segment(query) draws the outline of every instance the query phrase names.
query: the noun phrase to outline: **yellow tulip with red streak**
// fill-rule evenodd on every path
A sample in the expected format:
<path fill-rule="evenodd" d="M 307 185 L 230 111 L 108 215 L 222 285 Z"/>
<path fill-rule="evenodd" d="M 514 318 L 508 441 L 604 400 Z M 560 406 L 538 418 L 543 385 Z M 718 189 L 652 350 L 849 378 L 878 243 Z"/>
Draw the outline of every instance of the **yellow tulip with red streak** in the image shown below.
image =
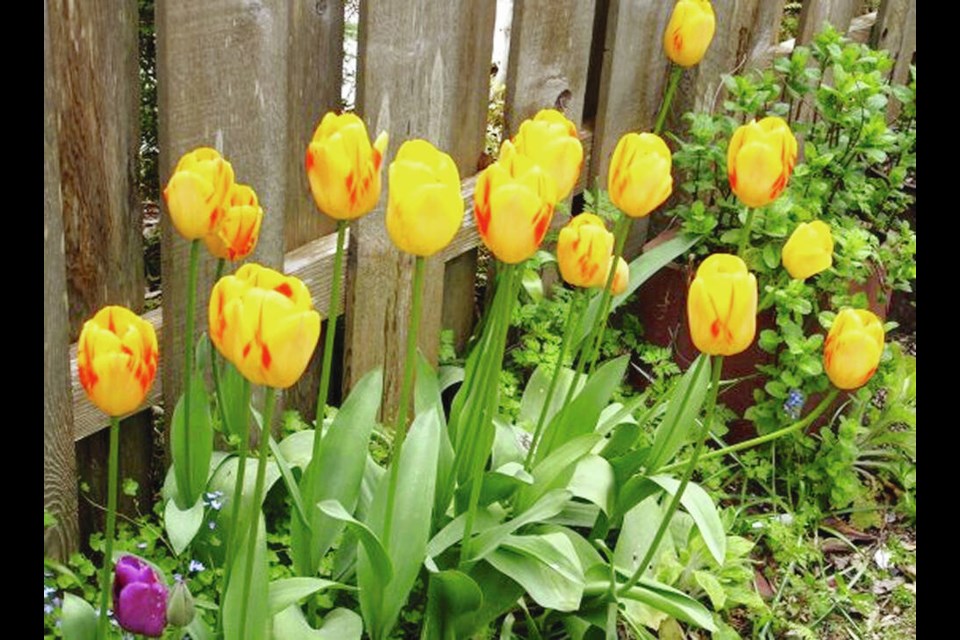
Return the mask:
<path fill-rule="evenodd" d="M 687 310 L 690 335 L 695 346 L 703 353 L 711 355 L 734 355 L 747 349 L 755 338 L 758 295 L 757 281 L 754 275 L 748 271 L 743 259 L 731 254 L 712 254 L 702 262 L 688 291 Z"/>
<path fill-rule="evenodd" d="M 257 195 L 249 185 L 234 184 L 222 207 L 222 211 L 215 231 L 204 237 L 205 244 L 212 255 L 218 258 L 237 261 L 247 257 L 256 246 L 263 217 L 263 210 L 259 205 Z"/>
<path fill-rule="evenodd" d="M 371 146 L 365 123 L 356 114 L 348 113 L 339 115 L 331 112 L 325 115 L 316 129 L 307 150 L 305 162 L 310 188 L 316 204 L 323 213 L 337 220 L 352 220 L 369 213 L 377 204 L 381 191 L 381 167 L 388 143 L 387 132 L 382 132 Z"/>
<path fill-rule="evenodd" d="M 802 280 L 817 274 L 831 267 L 834 243 L 832 237 L 830 226 L 822 221 L 816 220 L 809 223 L 800 223 L 785 244 L 782 250 L 782 261 L 784 266 L 793 278 Z"/>
<path fill-rule="evenodd" d="M 663 40 L 664 50 L 668 58 L 682 67 L 692 67 L 702 60 L 714 36 L 716 25 L 715 15 L 710 0 L 678 0 L 664 34 Z"/>
<path fill-rule="evenodd" d="M 880 319 L 868 310 L 848 308 L 840 311 L 836 317 L 824 343 L 824 367 L 829 378 L 836 387 L 843 390 L 857 389 L 867 383 L 877 370 L 884 347 L 884 330 Z"/>
<path fill-rule="evenodd" d="M 320 316 L 313 308 L 310 292 L 300 280 L 254 263 L 248 263 L 237 270 L 236 274 L 224 277 L 216 283 L 211 294 L 208 313 L 210 336 L 218 350 L 252 383 L 278 388 L 288 388 L 298 380 L 304 371 L 317 344 L 320 328 Z"/>
<path fill-rule="evenodd" d="M 740 126 L 734 133 L 728 147 L 727 161 L 729 182 L 732 190 L 743 203 L 750 207 L 759 207 L 768 204 L 777 198 L 786 186 L 795 164 L 798 151 L 797 141 L 786 122 L 778 117 L 772 116 Z"/>
<path fill-rule="evenodd" d="M 476 184 L 474 198 L 474 213 L 478 231 L 484 243 L 498 259 L 508 264 L 519 263 L 531 257 L 537 251 L 550 224 L 557 199 L 557 192 L 553 178 L 538 164 L 531 159 L 518 153 L 510 141 L 504 141 L 499 159 L 480 174 Z"/>
<path fill-rule="evenodd" d="M 388 233 L 395 246 L 408 253 L 427 258 L 443 249 L 451 242 L 462 225 L 465 209 L 461 194 L 459 172 L 451 157 L 424 140 L 409 140 L 401 146 L 389 168 L 389 180 L 388 203 L 385 218 Z"/>
<path fill-rule="evenodd" d="M 628 133 L 620 139 L 611 158 L 608 174 L 608 190 L 611 201 L 627 215 L 634 218 L 647 216 L 668 198 L 672 191 L 673 181 L 671 173 L 672 163 L 672 154 L 663 139 L 653 133 Z"/>
<path fill-rule="evenodd" d="M 571 192 L 579 177 L 583 163 L 583 148 L 575 125 L 561 113 L 554 109 L 543 109 L 532 118 L 522 122 L 512 142 L 520 154 L 529 157 L 551 175 L 556 185 L 558 201 L 565 199 Z"/>
<path fill-rule="evenodd" d="M 624 294 L 629 283 L 630 272 L 629 271 L 629 265 L 623 257 L 617 257 L 616 269 L 613 280 L 611 284 L 611 292 L 613 296 L 618 296 Z M 609 263 L 612 263 L 612 255 Z"/>
<path fill-rule="evenodd" d="M 156 335 L 152 325 L 127 308 L 119 306 L 107 306 L 98 311 L 96 315 L 84 324 L 78 341 L 77 364 L 80 383 L 93 404 L 110 416 L 120 416 L 133 412 L 143 403 L 154 380 L 158 364 L 158 348 Z"/>
<path fill-rule="evenodd" d="M 605 286 L 614 242 L 613 234 L 607 231 L 604 221 L 593 213 L 582 213 L 572 218 L 560 231 L 557 243 L 557 261 L 561 275 L 565 281 L 572 285 L 587 288 Z"/>
<path fill-rule="evenodd" d="M 202 147 L 182 155 L 163 193 L 164 198 L 174 226 L 180 235 L 189 240 L 201 239 L 215 231 L 220 216 L 222 203 L 229 193 L 234 181 L 233 167 L 214 148 Z"/>

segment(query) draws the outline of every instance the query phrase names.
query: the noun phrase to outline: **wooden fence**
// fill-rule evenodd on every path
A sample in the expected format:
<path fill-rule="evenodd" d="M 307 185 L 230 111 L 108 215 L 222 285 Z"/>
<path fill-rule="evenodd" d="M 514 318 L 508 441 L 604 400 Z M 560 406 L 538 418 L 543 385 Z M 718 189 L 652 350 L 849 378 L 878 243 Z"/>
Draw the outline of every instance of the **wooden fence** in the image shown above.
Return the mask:
<path fill-rule="evenodd" d="M 345 312 L 341 384 L 345 390 L 373 366 L 385 367 L 384 408 L 389 416 L 397 402 L 414 261 L 393 248 L 383 226 L 384 195 L 376 212 L 350 225 L 343 308 L 328 310 L 334 248 L 333 224 L 314 209 L 302 163 L 306 147 L 320 116 L 339 105 L 343 74 L 344 0 L 209 0 L 202 3 L 158 0 L 155 12 L 161 185 L 182 153 L 202 145 L 217 147 L 232 163 L 238 180 L 254 185 L 266 214 L 254 259 L 297 276 L 307 284 L 322 315 Z M 105 419 L 85 398 L 75 375 L 76 341 L 82 322 L 104 304 L 123 304 L 141 313 L 144 308 L 142 211 L 136 183 L 139 136 L 137 1 L 90 2 L 44 1 L 44 506 L 60 523 L 45 534 L 45 552 L 60 558 L 79 544 L 77 474 L 91 483 L 91 501 L 102 495 Z M 660 44 L 673 3 L 662 0 L 514 0 L 504 107 L 508 135 L 540 108 L 559 106 L 580 129 L 586 158 L 577 192 L 605 176 L 612 149 L 624 132 L 651 129 L 669 69 Z M 489 0 L 363 0 L 360 13 L 355 107 L 374 135 L 385 129 L 391 136 L 386 164 L 404 140 L 422 136 L 451 155 L 465 178 L 461 191 L 468 207 L 484 147 L 496 2 Z M 718 31 L 703 63 L 685 74 L 673 112 L 715 104 L 721 74 L 768 64 L 775 53 L 793 46 L 776 42 L 786 0 L 714 0 Z M 420 347 L 436 361 L 440 328 L 452 328 L 461 346 L 472 328 L 478 238 L 470 212 L 451 246 L 428 262 Z M 864 16 L 864 0 L 805 0 L 797 40 L 805 43 L 826 20 L 896 54 L 895 80 L 904 81 L 915 50 L 916 0 L 883 0 L 878 12 Z M 188 247 L 162 214 L 163 307 L 144 314 L 160 335 L 161 371 L 148 402 L 171 408 L 180 392 Z M 149 481 L 153 436 L 149 411 L 123 421 L 121 474 Z M 315 401 L 322 337 L 309 372 L 286 396 L 287 406 L 310 408 Z M 202 261 L 198 306 L 204 316 L 214 270 L 211 258 Z M 644 220 L 633 229 L 634 246 L 645 237 Z"/>

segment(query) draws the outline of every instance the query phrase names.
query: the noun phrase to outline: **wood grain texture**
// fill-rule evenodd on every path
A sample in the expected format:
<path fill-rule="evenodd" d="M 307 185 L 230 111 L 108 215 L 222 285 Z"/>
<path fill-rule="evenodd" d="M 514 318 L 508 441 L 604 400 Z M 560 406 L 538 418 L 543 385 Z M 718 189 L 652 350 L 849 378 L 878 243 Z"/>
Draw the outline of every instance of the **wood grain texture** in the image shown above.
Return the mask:
<path fill-rule="evenodd" d="M 61 194 L 66 255 L 71 340 L 77 338 L 82 324 L 106 304 L 120 304 L 139 312 L 143 308 L 144 284 L 142 236 L 142 219 L 137 188 L 137 163 L 139 143 L 138 17 L 136 0 L 120 0 L 110 3 L 52 2 L 49 15 L 51 71 L 55 84 Z"/>
<path fill-rule="evenodd" d="M 522 121 L 535 115 L 541 108 L 559 108 L 578 128 L 582 123 L 596 5 L 596 0 L 515 0 L 511 30 L 504 111 L 507 133 L 513 136 Z"/>
<path fill-rule="evenodd" d="M 800 44 L 806 44 L 812 41 L 815 35 L 822 30 L 824 22 L 829 22 L 834 28 L 842 33 L 847 31 L 853 18 L 862 13 L 863 0 L 805 0 L 800 14 L 796 40 Z"/>
<path fill-rule="evenodd" d="M 870 41 L 872 47 L 888 50 L 896 59 L 891 75 L 892 82 L 899 84 L 909 83 L 909 67 L 913 61 L 917 46 L 916 21 L 916 0 L 884 0 L 880 6 Z M 890 118 L 895 117 L 899 110 L 899 104 L 891 100 Z"/>
<path fill-rule="evenodd" d="M 442 320 L 442 327 L 453 331 L 453 343 L 457 353 L 462 353 L 471 334 L 474 324 L 476 307 L 475 300 L 475 291 L 477 260 L 477 249 L 472 249 L 445 263 Z"/>
<path fill-rule="evenodd" d="M 56 108 L 55 79 L 51 72 L 50 34 L 48 27 L 48 2 L 44 2 L 44 288 L 44 415 L 43 438 L 44 476 L 44 508 L 57 519 L 58 525 L 44 531 L 44 555 L 63 561 L 77 548 L 78 537 L 77 520 L 77 487 L 75 473 L 75 454 L 72 433 L 72 409 L 68 352 L 69 319 L 66 286 L 65 259 L 60 190 Z"/>
<path fill-rule="evenodd" d="M 483 149 L 495 4 L 457 0 L 443 3 L 397 0 L 361 4 L 357 76 L 357 108 L 374 137 L 380 131 L 390 132 L 390 147 L 385 162 L 386 168 L 399 146 L 407 139 L 424 138 L 451 156 L 464 176 L 474 172 Z M 353 240 L 348 258 L 345 386 L 349 388 L 365 373 L 382 365 L 385 374 L 383 416 L 388 421 L 395 413 L 399 397 L 408 319 L 412 301 L 411 288 L 414 259 L 395 250 L 385 232 L 383 217 L 386 187 L 378 209 L 352 224 Z M 428 260 L 425 280 L 423 314 L 419 330 L 419 346 L 430 361 L 436 362 L 442 314 L 444 257 L 436 256 Z"/>
<path fill-rule="evenodd" d="M 257 246 L 249 260 L 274 268 L 282 267 L 286 208 L 289 202 L 287 173 L 290 165 L 288 137 L 289 92 L 288 85 L 289 5 L 281 1 L 220 0 L 198 3 L 175 0 L 159 0 L 156 9 L 160 160 L 161 186 L 165 186 L 180 156 L 202 145 L 216 148 L 232 163 L 236 181 L 253 186 L 265 213 Z M 160 347 L 166 355 L 162 383 L 165 407 L 174 407 L 181 389 L 190 245 L 175 232 L 164 205 L 162 217 L 162 265 L 165 325 Z M 197 335 L 207 328 L 207 305 L 215 271 L 215 262 L 201 246 L 201 268 L 197 293 Z M 173 411 L 164 413 L 168 424 Z"/>

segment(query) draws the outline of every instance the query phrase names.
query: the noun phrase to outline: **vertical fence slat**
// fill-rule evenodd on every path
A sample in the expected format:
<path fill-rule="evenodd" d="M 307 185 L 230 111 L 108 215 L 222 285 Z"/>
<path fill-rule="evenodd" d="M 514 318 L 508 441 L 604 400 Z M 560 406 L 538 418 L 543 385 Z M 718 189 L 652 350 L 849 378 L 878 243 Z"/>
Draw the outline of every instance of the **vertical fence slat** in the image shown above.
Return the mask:
<path fill-rule="evenodd" d="M 112 3 L 56 2 L 50 16 L 52 67 L 58 99 L 60 174 L 66 252 L 71 338 L 76 340 L 83 322 L 105 304 L 122 304 L 138 312 L 143 309 L 144 287 L 142 236 L 142 219 L 137 188 L 137 164 L 139 141 L 139 93 L 136 0 Z"/>
<path fill-rule="evenodd" d="M 62 223 L 57 133 L 55 81 L 51 71 L 50 37 L 48 25 L 48 2 L 44 2 L 44 453 L 44 508 L 57 519 L 58 525 L 44 532 L 44 554 L 63 561 L 77 546 L 77 491 L 72 424 L 72 401 L 70 386 L 68 329 L 69 323 L 65 273 L 64 245 Z"/>
<path fill-rule="evenodd" d="M 318 2 L 293 2 L 289 4 L 290 17 L 289 74 L 288 135 L 287 169 L 288 193 L 284 234 L 285 251 L 290 251 L 335 231 L 335 221 L 318 211 L 310 193 L 304 162 L 306 150 L 315 128 L 325 113 L 340 108 L 343 71 L 344 0 L 323 0 Z M 325 331 L 329 325 L 324 321 L 321 326 L 321 336 L 311 361 L 300 380 L 285 393 L 285 406 L 299 410 L 308 419 L 314 415 L 319 382 Z M 325 321 L 329 314 L 324 310 L 322 314 Z"/>
<path fill-rule="evenodd" d="M 388 164 L 404 140 L 423 137 L 453 157 L 464 176 L 474 173 L 482 148 L 494 19 L 495 3 L 479 3 L 461 0 L 442 3 L 396 0 L 361 4 L 357 94 L 357 105 L 373 136 L 386 129 L 391 137 L 383 178 L 386 186 Z M 384 229 L 385 188 L 378 210 L 353 224 L 349 266 L 345 350 L 347 362 L 346 386 L 352 386 L 365 372 L 382 365 L 385 371 L 384 418 L 394 415 L 398 399 L 411 298 L 412 258 L 399 253 L 392 245 Z M 428 260 L 419 343 L 422 351 L 435 363 L 442 315 L 444 265 L 438 257 Z"/>
<path fill-rule="evenodd" d="M 202 145 L 217 148 L 232 163 L 236 181 L 253 186 L 265 211 L 259 241 L 251 260 L 278 269 L 282 268 L 285 212 L 289 201 L 287 172 L 290 165 L 287 122 L 289 101 L 287 69 L 290 7 L 280 0 L 252 3 L 219 0 L 200 3 L 161 0 L 157 5 L 157 58 L 161 187 L 165 186 L 180 155 Z M 189 244 L 175 232 L 165 206 L 162 215 L 163 334 L 161 348 L 166 355 L 163 371 L 163 387 L 167 424 L 181 390 L 189 256 Z M 207 304 L 213 281 L 215 262 L 201 246 L 202 265 L 197 294 L 197 335 L 206 329 Z"/>
<path fill-rule="evenodd" d="M 891 78 L 894 83 L 905 84 L 909 81 L 909 68 L 916 50 L 916 0 L 884 0 L 881 4 L 871 38 L 871 46 L 880 49 L 886 49 L 896 58 Z"/>
<path fill-rule="evenodd" d="M 806 0 L 801 10 L 796 40 L 798 44 L 806 44 L 812 41 L 815 35 L 821 31 L 824 22 L 828 22 L 839 32 L 846 33 L 853 18 L 859 14 L 863 7 L 863 0 Z"/>
<path fill-rule="evenodd" d="M 556 108 L 562 110 L 568 118 L 579 127 L 582 123 L 596 4 L 596 0 L 515 0 L 508 63 L 504 116 L 508 133 L 514 134 L 522 121 L 544 108 Z"/>
<path fill-rule="evenodd" d="M 784 0 L 716 0 L 713 4 L 716 17 L 716 32 L 704 58 L 700 63 L 684 71 L 675 101 L 672 105 L 668 129 L 678 133 L 686 129 L 686 124 L 682 122 L 682 115 L 691 110 L 712 111 L 722 98 L 722 74 L 742 74 L 747 68 L 755 68 L 758 62 L 764 60 L 777 40 Z"/>

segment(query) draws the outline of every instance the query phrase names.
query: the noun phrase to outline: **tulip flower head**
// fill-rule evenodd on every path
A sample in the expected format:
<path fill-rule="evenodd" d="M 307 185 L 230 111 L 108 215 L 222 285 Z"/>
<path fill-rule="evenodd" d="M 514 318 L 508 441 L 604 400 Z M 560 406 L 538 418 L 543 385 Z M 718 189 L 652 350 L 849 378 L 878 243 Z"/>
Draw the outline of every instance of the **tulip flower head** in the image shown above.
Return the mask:
<path fill-rule="evenodd" d="M 747 349 L 753 341 L 755 334 L 758 297 L 757 281 L 754 275 L 749 273 L 743 259 L 729 254 L 712 254 L 701 264 L 689 289 L 687 305 L 688 323 L 693 344 L 703 353 L 713 355 L 735 355 Z"/>
<path fill-rule="evenodd" d="M 487 167 L 477 180 L 474 197 L 474 213 L 478 231 L 484 243 L 498 259 L 508 264 L 516 264 L 528 259 L 537 251 L 550 224 L 557 199 L 556 187 L 552 177 L 541 167 L 529 158 L 518 153 L 510 141 L 504 141 L 498 161 Z"/>
<path fill-rule="evenodd" d="M 203 147 L 184 154 L 179 161 L 163 193 L 173 224 L 179 234 L 188 240 L 200 239 L 214 232 L 220 217 L 222 203 L 229 193 L 234 180 L 233 167 L 215 149 Z"/>
<path fill-rule="evenodd" d="M 668 58 L 682 67 L 693 67 L 702 60 L 711 42 L 715 32 L 715 16 L 710 0 L 678 0 L 663 37 L 664 50 Z"/>
<path fill-rule="evenodd" d="M 205 244 L 212 255 L 218 258 L 238 261 L 248 256 L 256 246 L 263 217 L 263 213 L 254 190 L 248 185 L 234 184 L 222 206 L 217 226 L 213 232 L 204 237 Z"/>
<path fill-rule="evenodd" d="M 85 322 L 79 338 L 77 364 L 80 382 L 92 403 L 110 416 L 122 416 L 135 410 L 142 404 L 154 380 L 158 363 L 158 348 L 156 335 L 153 326 L 125 307 L 108 306 L 101 309 L 92 319 Z"/>
<path fill-rule="evenodd" d="M 129 632 L 149 637 L 161 637 L 167 624 L 167 606 L 168 590 L 150 566 L 134 556 L 122 556 L 116 564 L 113 586 L 113 603 L 115 617 L 120 627 Z"/>
<path fill-rule="evenodd" d="M 840 311 L 836 317 L 824 343 L 824 367 L 831 382 L 838 388 L 844 390 L 856 389 L 867 383 L 877 370 L 884 347 L 884 332 L 882 324 L 877 316 L 868 310 L 848 308 Z"/>
<path fill-rule="evenodd" d="M 731 189 L 744 204 L 750 207 L 759 207 L 768 204 L 777 198 L 785 187 L 795 164 L 798 150 L 797 141 L 785 121 L 778 117 L 772 116 L 740 126 L 734 133 L 728 146 L 728 176 Z"/>
<path fill-rule="evenodd" d="M 433 145 L 424 140 L 410 140 L 402 144 L 389 168 L 389 181 L 388 202 L 385 219 L 387 230 L 394 244 L 401 250 L 414 255 L 426 257 L 433 255 L 448 245 L 461 227 L 465 211 L 460 189 L 460 177 L 456 166 L 450 156 L 437 150 Z"/>
<path fill-rule="evenodd" d="M 617 257 L 616 271 L 611 286 L 611 292 L 613 296 L 618 296 L 623 294 L 626 290 L 629 283 L 630 275 L 629 266 L 623 257 Z M 611 262 L 612 264 L 612 255 Z"/>
<path fill-rule="evenodd" d="M 620 139 L 612 156 L 608 173 L 608 190 L 610 198 L 617 207 L 627 215 L 634 218 L 647 216 L 668 198 L 672 191 L 673 181 L 671 173 L 672 157 L 669 149 L 663 139 L 652 133 L 628 133 Z"/>
<path fill-rule="evenodd" d="M 819 220 L 808 223 L 801 223 L 794 231 L 784 246 L 782 252 L 782 261 L 784 266 L 793 278 L 802 280 L 817 274 L 831 267 L 832 263 L 833 241 L 829 225 Z"/>
<path fill-rule="evenodd" d="M 244 264 L 234 275 L 226 276 L 217 282 L 212 290 L 208 312 L 210 336 L 218 350 L 251 382 L 276 388 L 289 388 L 299 379 L 307 365 L 318 341 L 320 328 L 320 316 L 313 308 L 310 293 L 302 281 L 254 263 Z"/>
<path fill-rule="evenodd" d="M 570 194 L 578 179 L 583 163 L 583 148 L 579 138 L 576 126 L 559 111 L 552 109 L 543 109 L 532 118 L 522 122 L 517 133 L 512 142 L 517 152 L 530 158 L 544 169 L 554 180 L 557 190 L 557 201 L 563 200 Z"/>
<path fill-rule="evenodd" d="M 381 164 L 387 148 L 388 136 L 386 132 L 381 133 L 372 146 L 364 122 L 353 113 L 338 115 L 331 112 L 325 115 L 316 129 L 306 154 L 306 169 L 311 190 L 317 206 L 323 213 L 338 220 L 353 220 L 368 213 L 377 205 L 381 190 Z"/>
<path fill-rule="evenodd" d="M 613 234 L 607 231 L 604 221 L 593 213 L 583 213 L 572 218 L 560 231 L 557 243 L 557 260 L 561 275 L 570 285 L 588 288 L 605 286 L 614 243 Z"/>

